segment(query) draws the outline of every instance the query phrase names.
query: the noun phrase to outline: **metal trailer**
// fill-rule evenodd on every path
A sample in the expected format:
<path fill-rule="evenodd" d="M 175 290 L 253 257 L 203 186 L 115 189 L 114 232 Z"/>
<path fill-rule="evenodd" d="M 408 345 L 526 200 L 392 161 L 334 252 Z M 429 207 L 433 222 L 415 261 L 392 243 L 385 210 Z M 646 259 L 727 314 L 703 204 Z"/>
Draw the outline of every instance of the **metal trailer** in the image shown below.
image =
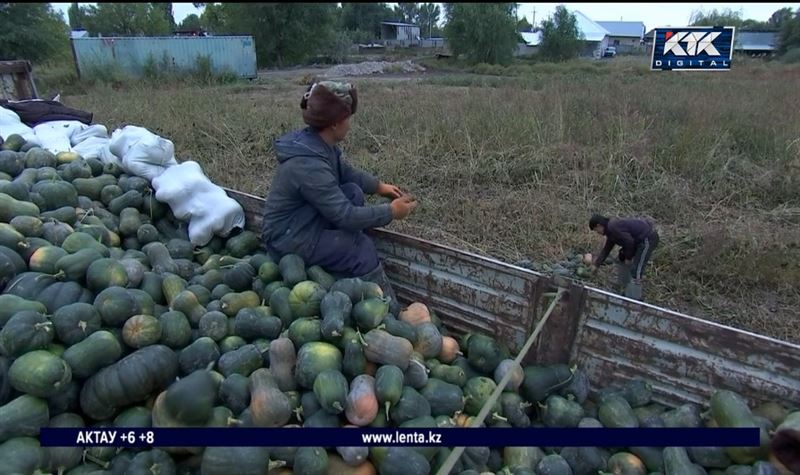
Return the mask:
<path fill-rule="evenodd" d="M 372 234 L 398 298 L 405 303 L 419 300 L 435 311 L 446 327 L 456 335 L 477 330 L 504 342 L 516 353 L 532 333 L 550 302 L 546 297 L 558 288 L 566 289 L 525 359 L 526 364 L 572 363 L 586 371 L 589 379 L 607 385 L 622 384 L 634 378 L 643 378 L 653 386 L 654 400 L 673 407 L 688 402 L 706 406 L 715 389 L 729 389 L 746 397 L 751 405 L 773 400 L 800 403 L 800 346 L 694 317 L 627 298 L 571 280 L 561 280 L 502 262 L 387 230 L 375 230 Z M 248 229 L 259 232 L 264 199 L 233 190 L 225 190 L 244 207 Z"/>

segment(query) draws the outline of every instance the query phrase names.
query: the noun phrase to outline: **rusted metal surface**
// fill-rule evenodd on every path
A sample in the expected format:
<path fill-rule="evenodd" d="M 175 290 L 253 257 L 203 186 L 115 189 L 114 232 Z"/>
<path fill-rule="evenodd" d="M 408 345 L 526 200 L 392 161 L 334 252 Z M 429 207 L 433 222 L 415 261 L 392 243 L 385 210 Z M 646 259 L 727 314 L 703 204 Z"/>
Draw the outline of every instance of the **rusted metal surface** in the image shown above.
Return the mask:
<path fill-rule="evenodd" d="M 769 400 L 800 401 L 800 346 L 721 325 L 629 299 L 597 289 L 587 288 L 585 302 L 581 310 L 581 323 L 572 348 L 572 360 L 589 372 L 590 380 L 604 383 L 619 383 L 638 377 L 650 381 L 660 401 L 673 404 L 688 401 L 706 404 L 715 388 L 727 388 L 748 397 L 752 403 Z"/>
<path fill-rule="evenodd" d="M 581 315 L 580 311 L 585 297 L 585 289 L 579 285 L 572 283 L 567 286 L 567 290 L 556 309 L 544 328 L 533 353 L 525 360 L 540 365 L 546 365 L 565 362 L 569 360 L 571 355 L 571 343 L 575 338 L 578 331 Z M 540 302 L 540 308 L 546 307 L 549 301 Z M 544 310 L 540 310 L 539 315 Z"/>
<path fill-rule="evenodd" d="M 434 309 L 448 329 L 457 335 L 477 330 L 505 342 L 514 353 L 520 349 L 535 324 L 535 302 L 534 295 L 538 282 L 545 277 L 521 269 L 404 235 L 383 230 L 377 230 L 373 233 L 378 251 L 383 259 L 385 269 L 401 301 L 420 301 Z"/>
<path fill-rule="evenodd" d="M 38 98 L 38 93 L 34 84 L 31 64 L 27 61 L 21 60 L 16 61 L 0 61 L 0 90 L 2 94 L 2 99 L 10 101 L 30 100 Z"/>
<path fill-rule="evenodd" d="M 264 199 L 254 195 L 225 188 L 224 189 L 228 195 L 242 205 L 245 215 L 246 228 L 259 234 L 261 230 L 262 215 L 263 211 Z"/>
<path fill-rule="evenodd" d="M 550 318 L 526 362 L 544 364 L 569 361 L 586 370 L 591 380 L 604 386 L 623 383 L 634 378 L 643 378 L 653 384 L 656 400 L 671 405 L 689 402 L 705 405 L 714 389 L 730 389 L 742 394 L 753 402 L 771 400 L 800 402 L 800 346 L 710 322 L 571 282 L 559 282 L 569 290 Z M 498 261 L 386 230 L 376 230 L 372 234 L 399 299 L 405 302 L 422 301 L 438 314 L 447 328 L 457 335 L 472 331 L 480 331 L 494 336 L 516 351 L 530 334 L 549 302 L 542 294 L 553 291 L 553 283 L 547 276 Z M 229 194 L 243 204 L 249 229 L 260 231 L 262 198 L 228 190 Z"/>

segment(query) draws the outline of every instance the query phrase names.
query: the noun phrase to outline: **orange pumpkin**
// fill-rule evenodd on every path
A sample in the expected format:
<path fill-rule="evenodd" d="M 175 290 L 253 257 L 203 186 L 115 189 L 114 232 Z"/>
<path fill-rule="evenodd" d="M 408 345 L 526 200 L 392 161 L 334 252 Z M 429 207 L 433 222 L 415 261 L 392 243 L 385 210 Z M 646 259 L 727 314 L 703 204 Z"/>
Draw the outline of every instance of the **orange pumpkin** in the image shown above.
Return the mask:
<path fill-rule="evenodd" d="M 292 410 L 289 399 L 279 388 L 275 379 L 267 368 L 260 368 L 251 374 L 249 383 L 251 396 L 250 411 L 253 422 L 256 427 L 281 427 L 288 423 L 291 418 Z"/>
<path fill-rule="evenodd" d="M 410 305 L 404 310 L 400 312 L 399 319 L 410 324 L 415 326 L 427 322 L 431 322 L 430 312 L 426 305 L 416 302 Z"/>
<path fill-rule="evenodd" d="M 345 407 L 345 414 L 348 421 L 355 426 L 366 426 L 372 423 L 376 417 L 378 412 L 379 406 L 375 390 L 375 378 L 369 375 L 359 375 L 351 381 L 350 391 L 347 397 Z"/>
<path fill-rule="evenodd" d="M 376 475 L 376 470 L 373 464 L 368 460 L 355 467 L 346 464 L 340 455 L 328 453 L 328 468 L 327 473 L 330 475 Z"/>
<path fill-rule="evenodd" d="M 457 340 L 453 338 L 445 335 L 442 339 L 442 346 L 441 351 L 437 359 L 443 363 L 449 364 L 453 362 L 458 356 L 462 354 L 460 351 L 459 345 Z"/>

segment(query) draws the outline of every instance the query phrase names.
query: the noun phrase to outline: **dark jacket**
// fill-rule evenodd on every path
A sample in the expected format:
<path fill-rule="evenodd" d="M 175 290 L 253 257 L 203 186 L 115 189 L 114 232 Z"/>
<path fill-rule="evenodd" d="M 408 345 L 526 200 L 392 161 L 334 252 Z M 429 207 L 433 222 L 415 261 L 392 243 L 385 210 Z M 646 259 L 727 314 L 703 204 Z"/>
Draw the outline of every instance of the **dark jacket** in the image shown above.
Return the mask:
<path fill-rule="evenodd" d="M 340 147 L 328 145 L 311 127 L 286 134 L 275 141 L 274 147 L 279 164 L 267 197 L 263 215 L 262 240 L 272 250 L 280 254 L 296 253 L 305 258 L 312 254 L 324 229 L 339 229 L 355 232 L 387 225 L 393 220 L 389 204 L 361 207 L 353 205 L 340 188 L 344 183 L 355 183 L 367 194 L 375 194 L 379 183 L 376 177 L 352 167 L 342 158 Z"/>
<path fill-rule="evenodd" d="M 653 232 L 653 228 L 652 223 L 643 219 L 630 218 L 626 219 L 611 219 L 605 229 L 606 242 L 594 264 L 599 265 L 604 262 L 615 245 L 622 247 L 619 254 L 620 260 L 630 260 L 635 256 L 638 245 Z"/>
<path fill-rule="evenodd" d="M 35 100 L 12 102 L 4 100 L 0 100 L 0 106 L 15 112 L 20 118 L 21 122 L 31 127 L 47 122 L 61 120 L 70 120 L 79 121 L 90 126 L 93 118 L 93 113 L 68 107 L 57 101 Z"/>

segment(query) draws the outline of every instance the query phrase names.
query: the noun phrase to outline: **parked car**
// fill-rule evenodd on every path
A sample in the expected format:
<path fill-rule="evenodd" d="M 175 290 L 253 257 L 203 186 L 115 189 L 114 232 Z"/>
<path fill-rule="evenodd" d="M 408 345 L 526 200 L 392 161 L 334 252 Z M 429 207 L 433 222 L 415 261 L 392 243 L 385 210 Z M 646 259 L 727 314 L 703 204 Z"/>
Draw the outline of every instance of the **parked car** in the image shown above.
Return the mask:
<path fill-rule="evenodd" d="M 611 46 L 606 48 L 604 52 L 603 57 L 615 57 L 617 53 L 616 48 L 616 47 Z"/>

